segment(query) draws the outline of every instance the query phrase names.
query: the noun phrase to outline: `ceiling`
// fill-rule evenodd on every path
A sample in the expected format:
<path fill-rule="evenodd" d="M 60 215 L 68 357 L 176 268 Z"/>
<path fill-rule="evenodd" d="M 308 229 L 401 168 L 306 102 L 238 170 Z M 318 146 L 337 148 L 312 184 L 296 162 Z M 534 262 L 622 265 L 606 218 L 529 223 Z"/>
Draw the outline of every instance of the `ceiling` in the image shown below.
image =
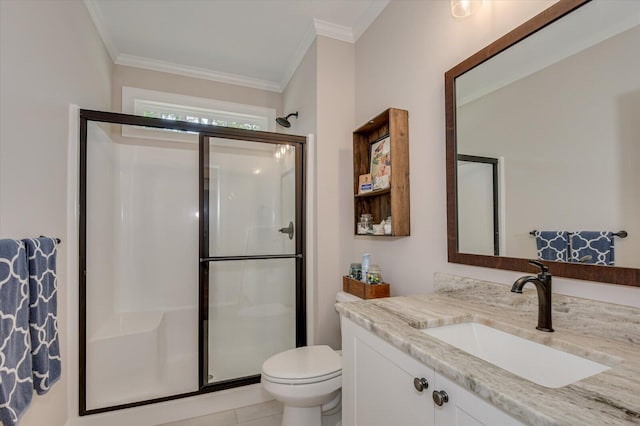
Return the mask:
<path fill-rule="evenodd" d="M 84 0 L 114 62 L 118 64 L 174 73 L 279 92 L 283 90 L 317 34 L 354 43 L 391 0 Z"/>

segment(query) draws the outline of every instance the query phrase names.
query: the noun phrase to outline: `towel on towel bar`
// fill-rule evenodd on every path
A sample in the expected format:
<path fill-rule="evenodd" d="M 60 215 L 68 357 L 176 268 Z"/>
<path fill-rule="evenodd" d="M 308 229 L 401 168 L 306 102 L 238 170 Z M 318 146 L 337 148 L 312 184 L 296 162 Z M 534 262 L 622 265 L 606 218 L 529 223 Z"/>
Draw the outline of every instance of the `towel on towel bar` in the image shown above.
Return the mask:
<path fill-rule="evenodd" d="M 614 266 L 615 262 L 614 249 L 614 237 L 612 232 L 608 231 L 580 231 L 571 233 L 571 262 L 575 262 L 591 264 Z"/>
<path fill-rule="evenodd" d="M 539 259 L 543 260 L 563 262 L 567 262 L 569 257 L 569 246 L 568 231 L 535 231 L 534 233 L 536 241 L 537 251 L 537 255 Z"/>
<path fill-rule="evenodd" d="M 24 243 L 18 240 L 6 239 L 0 239 L 0 423 L 6 426 L 17 425 L 30 403 L 33 395 L 32 365 L 29 324 L 29 276 L 27 266 L 27 260 Z"/>
<path fill-rule="evenodd" d="M 29 274 L 29 304 L 30 308 L 29 319 L 30 326 L 33 378 L 33 387 L 39 395 L 45 394 L 49 389 L 61 377 L 61 360 L 59 347 L 57 319 L 56 240 L 48 237 L 35 238 L 22 240 L 26 245 Z"/>

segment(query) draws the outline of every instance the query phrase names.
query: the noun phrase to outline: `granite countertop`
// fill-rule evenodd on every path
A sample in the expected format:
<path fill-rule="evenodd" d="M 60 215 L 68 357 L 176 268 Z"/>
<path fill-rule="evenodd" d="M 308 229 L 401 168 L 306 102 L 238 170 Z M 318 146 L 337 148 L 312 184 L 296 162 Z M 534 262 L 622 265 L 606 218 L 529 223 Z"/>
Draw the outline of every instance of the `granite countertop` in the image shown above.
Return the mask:
<path fill-rule="evenodd" d="M 523 294 L 511 293 L 508 286 L 444 274 L 435 274 L 435 293 L 431 294 L 388 298 L 337 304 L 336 308 L 341 314 L 418 360 L 526 424 L 541 425 L 640 425 L 640 309 L 554 294 L 553 299 L 553 333 L 536 331 L 538 302 L 535 289 L 526 288 Z M 610 366 L 609 370 L 560 388 L 548 388 L 526 380 L 423 333 L 421 329 L 468 321 L 475 321 Z"/>

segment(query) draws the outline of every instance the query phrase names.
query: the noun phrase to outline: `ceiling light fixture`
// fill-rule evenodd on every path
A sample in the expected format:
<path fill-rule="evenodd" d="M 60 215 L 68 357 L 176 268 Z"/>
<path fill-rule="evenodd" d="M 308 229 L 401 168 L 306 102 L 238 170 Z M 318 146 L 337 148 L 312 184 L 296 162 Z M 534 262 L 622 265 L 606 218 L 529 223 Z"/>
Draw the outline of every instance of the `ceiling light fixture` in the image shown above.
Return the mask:
<path fill-rule="evenodd" d="M 451 9 L 451 13 L 453 17 L 458 18 L 462 18 L 467 17 L 471 15 L 481 8 L 482 4 L 482 0 L 450 0 Z"/>

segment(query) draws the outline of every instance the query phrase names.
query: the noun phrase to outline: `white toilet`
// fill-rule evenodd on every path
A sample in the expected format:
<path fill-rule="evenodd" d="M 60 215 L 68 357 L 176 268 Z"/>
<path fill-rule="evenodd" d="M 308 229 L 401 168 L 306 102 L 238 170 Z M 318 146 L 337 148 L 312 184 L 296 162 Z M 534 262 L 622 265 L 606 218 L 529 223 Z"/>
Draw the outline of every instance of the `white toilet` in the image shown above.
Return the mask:
<path fill-rule="evenodd" d="M 296 348 L 282 352 L 271 357 L 264 362 L 262 369 L 262 383 L 265 389 L 277 400 L 281 401 L 284 405 L 282 426 L 321 426 L 323 414 L 328 415 L 336 413 L 341 407 L 341 386 L 342 370 L 341 355 L 326 345 L 319 345 Z M 357 301 L 362 299 L 347 293 L 339 292 L 336 297 L 337 302 Z"/>

